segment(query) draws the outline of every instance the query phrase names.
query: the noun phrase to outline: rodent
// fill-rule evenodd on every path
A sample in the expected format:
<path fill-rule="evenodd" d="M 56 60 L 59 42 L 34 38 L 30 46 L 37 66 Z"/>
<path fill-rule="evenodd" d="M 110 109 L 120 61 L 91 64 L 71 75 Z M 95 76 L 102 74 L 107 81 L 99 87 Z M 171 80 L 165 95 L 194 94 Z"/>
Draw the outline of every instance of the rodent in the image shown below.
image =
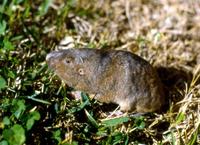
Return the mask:
<path fill-rule="evenodd" d="M 110 102 L 114 103 L 119 104 L 121 111 L 139 113 L 152 112 L 156 111 L 160 109 L 164 102 L 164 95 L 163 86 L 160 80 L 156 71 L 147 61 L 140 57 L 130 52 L 119 50 L 104 50 L 84 48 L 73 48 L 71 49 L 55 51 L 50 53 L 46 56 L 46 60 L 49 67 L 63 80 L 70 86 L 78 90 L 86 92 L 90 94 L 96 94 L 94 98 L 101 102 L 110 103 Z"/>

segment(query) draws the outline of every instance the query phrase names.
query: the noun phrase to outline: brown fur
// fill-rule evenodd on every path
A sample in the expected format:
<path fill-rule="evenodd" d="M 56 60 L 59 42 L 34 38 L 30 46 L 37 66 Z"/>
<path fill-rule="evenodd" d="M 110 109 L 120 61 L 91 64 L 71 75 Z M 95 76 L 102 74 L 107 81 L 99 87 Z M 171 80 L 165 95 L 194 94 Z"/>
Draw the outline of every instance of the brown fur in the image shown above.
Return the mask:
<path fill-rule="evenodd" d="M 156 111 L 160 109 L 164 102 L 164 98 L 163 87 L 159 78 L 156 72 L 152 66 L 146 61 L 140 57 L 129 52 L 124 51 L 88 49 L 70 49 L 51 52 L 52 53 L 48 54 L 46 59 L 48 64 L 50 68 L 54 70 L 56 74 L 70 86 L 78 90 L 84 91 L 92 94 L 96 94 L 96 99 L 102 102 L 108 103 L 112 102 L 113 103 L 119 104 L 121 110 L 131 112 L 151 112 Z"/>

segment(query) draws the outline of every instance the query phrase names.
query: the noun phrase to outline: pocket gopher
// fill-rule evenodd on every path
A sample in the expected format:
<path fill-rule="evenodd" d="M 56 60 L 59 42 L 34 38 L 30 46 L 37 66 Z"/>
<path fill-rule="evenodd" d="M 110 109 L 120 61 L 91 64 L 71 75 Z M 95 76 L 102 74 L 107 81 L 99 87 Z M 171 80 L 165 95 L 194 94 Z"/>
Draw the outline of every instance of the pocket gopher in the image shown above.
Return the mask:
<path fill-rule="evenodd" d="M 156 72 L 152 66 L 146 61 L 140 57 L 127 51 L 109 50 L 88 49 L 86 48 L 78 49 L 70 49 L 64 50 L 54 51 L 50 53 L 46 56 L 46 60 L 50 68 L 55 71 L 56 74 L 70 86 L 78 90 L 84 91 L 90 94 L 96 94 L 94 98 L 101 102 L 108 103 L 114 103 L 119 104 L 121 111 L 139 113 L 152 112 L 156 111 L 160 109 L 164 102 L 164 96 L 163 87 L 161 82 Z"/>

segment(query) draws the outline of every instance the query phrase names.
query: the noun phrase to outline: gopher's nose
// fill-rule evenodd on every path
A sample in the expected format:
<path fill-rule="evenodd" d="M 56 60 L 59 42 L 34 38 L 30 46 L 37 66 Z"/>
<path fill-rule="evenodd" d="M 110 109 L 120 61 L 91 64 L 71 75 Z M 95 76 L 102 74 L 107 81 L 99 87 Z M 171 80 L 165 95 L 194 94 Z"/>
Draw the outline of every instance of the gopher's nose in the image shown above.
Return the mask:
<path fill-rule="evenodd" d="M 52 53 L 47 54 L 46 59 L 46 61 L 49 61 L 53 56 L 54 58 L 55 53 L 51 52 Z"/>
<path fill-rule="evenodd" d="M 63 54 L 60 52 L 54 51 L 52 52 L 48 54 L 47 54 L 46 59 L 47 65 L 48 63 L 49 68 L 54 69 L 56 68 L 59 63 L 59 57 Z"/>

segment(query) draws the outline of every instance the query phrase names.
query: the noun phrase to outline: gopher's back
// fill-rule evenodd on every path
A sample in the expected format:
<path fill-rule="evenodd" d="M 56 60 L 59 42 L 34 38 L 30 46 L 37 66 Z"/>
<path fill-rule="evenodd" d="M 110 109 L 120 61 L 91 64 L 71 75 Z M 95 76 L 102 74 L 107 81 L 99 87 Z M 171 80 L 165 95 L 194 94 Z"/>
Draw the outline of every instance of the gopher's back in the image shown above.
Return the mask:
<path fill-rule="evenodd" d="M 164 102 L 164 98 L 163 87 L 161 82 L 156 72 L 152 66 L 145 60 L 140 57 L 129 52 L 123 51 L 117 51 L 113 50 L 108 52 L 107 52 L 111 59 L 107 68 L 102 75 L 103 77 L 99 77 L 102 82 L 98 84 L 103 84 L 101 90 L 104 90 L 104 95 L 97 97 L 103 102 L 112 102 L 116 103 L 120 105 L 121 110 L 125 111 L 138 112 L 152 112 L 157 110 L 161 107 Z M 102 89 L 106 86 L 107 84 L 107 89 Z"/>

